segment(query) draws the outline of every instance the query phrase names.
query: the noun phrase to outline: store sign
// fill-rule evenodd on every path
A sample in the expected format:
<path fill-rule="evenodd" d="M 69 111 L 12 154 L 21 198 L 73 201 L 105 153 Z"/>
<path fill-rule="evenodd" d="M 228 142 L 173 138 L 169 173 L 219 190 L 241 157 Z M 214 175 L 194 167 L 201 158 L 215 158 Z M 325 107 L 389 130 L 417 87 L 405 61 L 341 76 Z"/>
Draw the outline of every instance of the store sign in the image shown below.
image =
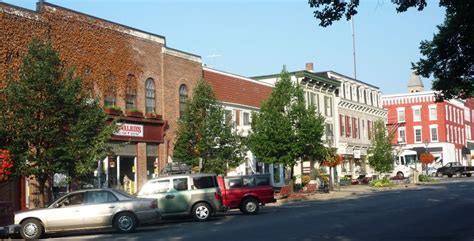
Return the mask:
<path fill-rule="evenodd" d="M 117 130 L 114 134 L 118 136 L 126 136 L 139 137 L 143 137 L 143 125 L 139 125 L 123 123 L 116 124 L 120 126 L 118 132 Z"/>
<path fill-rule="evenodd" d="M 354 158 L 359 159 L 361 156 L 361 150 L 355 150 L 353 151 L 354 155 Z"/>

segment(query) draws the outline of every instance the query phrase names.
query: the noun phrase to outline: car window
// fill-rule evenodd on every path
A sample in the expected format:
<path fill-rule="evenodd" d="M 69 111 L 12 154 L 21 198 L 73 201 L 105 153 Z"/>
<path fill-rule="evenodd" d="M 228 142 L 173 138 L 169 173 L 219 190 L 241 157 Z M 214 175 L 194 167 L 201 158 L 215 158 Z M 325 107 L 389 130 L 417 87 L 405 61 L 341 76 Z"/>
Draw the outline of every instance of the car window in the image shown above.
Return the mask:
<path fill-rule="evenodd" d="M 242 187 L 254 187 L 255 185 L 255 178 L 253 177 L 243 177 L 242 180 Z"/>
<path fill-rule="evenodd" d="M 152 181 L 146 184 L 140 192 L 139 196 L 140 195 L 147 195 L 161 193 L 168 192 L 170 189 L 171 185 L 170 184 L 170 180 L 168 179 L 164 179 L 166 180 L 158 180 Z"/>
<path fill-rule="evenodd" d="M 215 176 L 202 176 L 198 177 L 194 177 L 193 180 L 193 184 L 196 189 L 200 189 L 211 188 L 217 187 L 217 184 Z"/>
<path fill-rule="evenodd" d="M 115 195 L 108 191 L 90 191 L 92 192 L 87 192 L 88 200 L 88 204 L 98 204 L 103 203 L 114 202 L 118 201 L 117 197 Z"/>
<path fill-rule="evenodd" d="M 183 191 L 188 190 L 188 178 L 176 178 L 174 179 L 173 180 L 173 188 L 177 191 Z"/>
<path fill-rule="evenodd" d="M 58 202 L 58 207 L 66 207 L 76 205 L 80 205 L 84 203 L 84 193 L 80 192 L 82 193 L 77 193 L 68 195 L 66 196 Z"/>
<path fill-rule="evenodd" d="M 242 178 L 229 178 L 226 183 L 227 188 L 231 189 L 234 188 L 241 188 L 242 186 Z"/>
<path fill-rule="evenodd" d="M 255 177 L 256 186 L 266 186 L 270 185 L 270 180 L 269 176 L 263 176 L 261 177 Z"/>

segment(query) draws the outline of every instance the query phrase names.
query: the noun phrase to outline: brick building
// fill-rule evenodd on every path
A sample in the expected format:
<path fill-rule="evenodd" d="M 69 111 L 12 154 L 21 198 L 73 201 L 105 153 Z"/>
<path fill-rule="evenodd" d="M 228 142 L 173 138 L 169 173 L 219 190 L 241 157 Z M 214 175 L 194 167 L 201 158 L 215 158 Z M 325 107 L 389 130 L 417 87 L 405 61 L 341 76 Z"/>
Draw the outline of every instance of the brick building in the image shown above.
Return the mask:
<path fill-rule="evenodd" d="M 382 97 L 383 106 L 388 112 L 388 123 L 389 129 L 393 130 L 395 134 L 393 144 L 405 149 L 411 149 L 415 150 L 419 153 L 427 151 L 431 153 L 435 156 L 436 164 L 440 165 L 455 161 L 460 162 L 466 165 L 470 163 L 470 157 L 469 152 L 466 147 L 468 141 L 472 136 L 472 114 L 473 106 L 464 101 L 458 100 L 454 100 L 439 102 L 435 102 L 435 92 L 431 91 L 423 91 L 423 85 L 420 78 L 414 73 L 412 73 L 408 84 L 408 89 L 409 93 L 403 94 L 386 95 Z"/>
<path fill-rule="evenodd" d="M 41 1 L 37 5 L 36 12 L 0 2 L 0 76 L 0 80 L 4 79 L 8 70 L 16 70 L 20 64 L 21 58 L 26 51 L 26 47 L 33 37 L 50 41 L 59 54 L 61 59 L 66 66 L 75 68 L 75 74 L 83 79 L 85 84 L 102 100 L 105 106 L 121 106 L 122 113 L 109 112 L 111 118 L 118 118 L 122 124 L 121 131 L 112 137 L 110 143 L 114 148 L 115 154 L 102 160 L 98 160 L 98 165 L 103 165 L 105 171 L 104 186 L 120 186 L 125 175 L 131 179 L 133 184 L 129 188 L 136 190 L 150 177 L 165 165 L 170 159 L 176 128 L 176 122 L 187 98 L 191 94 L 196 83 L 202 76 L 201 57 L 167 47 L 164 37 L 105 20 Z M 34 207 L 34 189 L 29 190 L 29 185 L 22 183 L 21 188 L 25 190 L 21 202 L 23 207 Z M 141 113 L 131 112 L 138 109 Z"/>
<path fill-rule="evenodd" d="M 203 78 L 212 86 L 217 98 L 225 107 L 226 114 L 231 115 L 234 123 L 235 129 L 241 136 L 247 136 L 251 127 L 251 116 L 252 112 L 260 111 L 261 103 L 271 95 L 273 85 L 254 80 L 249 78 L 221 71 L 206 67 L 203 67 Z M 275 187 L 284 185 L 284 176 L 283 167 L 280 165 L 265 164 L 258 161 L 252 152 L 248 151 L 244 161 L 241 165 L 227 173 L 230 175 L 248 175 L 258 173 L 270 173 L 272 176 L 272 183 Z"/>

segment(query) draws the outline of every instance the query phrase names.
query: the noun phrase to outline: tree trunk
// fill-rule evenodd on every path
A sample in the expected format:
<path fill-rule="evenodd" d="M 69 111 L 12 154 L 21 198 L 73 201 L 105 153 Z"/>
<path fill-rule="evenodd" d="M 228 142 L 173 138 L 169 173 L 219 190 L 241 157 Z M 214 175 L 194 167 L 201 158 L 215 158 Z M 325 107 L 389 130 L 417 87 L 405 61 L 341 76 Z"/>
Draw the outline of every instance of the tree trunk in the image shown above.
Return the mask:
<path fill-rule="evenodd" d="M 39 207 L 46 207 L 52 200 L 52 188 L 50 175 L 46 174 L 44 174 L 37 178 L 39 190 L 39 194 L 40 196 L 38 200 L 39 200 Z"/>

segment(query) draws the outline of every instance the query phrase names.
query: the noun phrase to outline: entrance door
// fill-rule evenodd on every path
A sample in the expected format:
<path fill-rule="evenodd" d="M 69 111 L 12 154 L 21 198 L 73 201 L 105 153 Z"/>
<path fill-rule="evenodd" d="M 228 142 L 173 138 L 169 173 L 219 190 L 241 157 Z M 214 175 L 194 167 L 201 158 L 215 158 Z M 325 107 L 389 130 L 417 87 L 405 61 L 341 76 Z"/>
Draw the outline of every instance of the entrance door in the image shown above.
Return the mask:
<path fill-rule="evenodd" d="M 123 190 L 129 193 L 134 193 L 135 191 L 135 167 L 134 168 L 135 157 L 133 156 L 120 156 L 120 171 L 119 169 L 120 180 L 119 178 L 122 188 L 123 186 Z"/>

